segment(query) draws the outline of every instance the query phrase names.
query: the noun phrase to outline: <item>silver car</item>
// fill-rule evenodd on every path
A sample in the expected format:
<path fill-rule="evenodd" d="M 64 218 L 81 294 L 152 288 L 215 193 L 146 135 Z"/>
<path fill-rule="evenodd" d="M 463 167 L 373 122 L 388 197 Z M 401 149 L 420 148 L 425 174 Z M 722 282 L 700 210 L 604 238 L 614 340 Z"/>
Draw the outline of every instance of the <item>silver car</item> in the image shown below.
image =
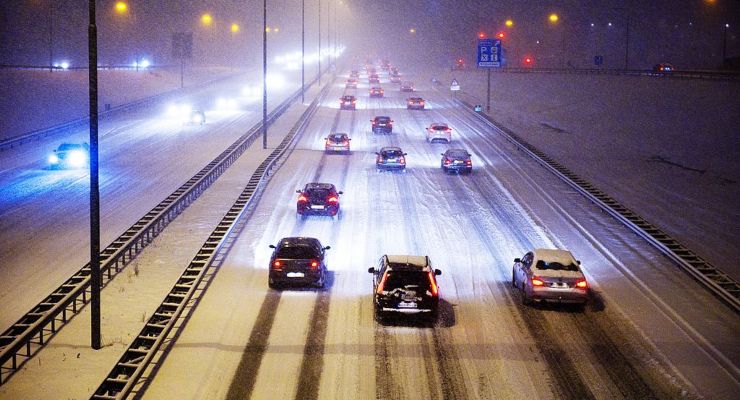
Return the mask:
<path fill-rule="evenodd" d="M 585 305 L 589 296 L 589 288 L 585 277 L 580 267 L 580 261 L 576 260 L 568 250 L 548 249 L 536 249 L 527 253 L 521 258 L 515 258 L 512 274 L 512 284 L 514 288 L 520 290 L 523 304 L 530 304 L 535 301 L 542 302 L 572 303 Z"/>

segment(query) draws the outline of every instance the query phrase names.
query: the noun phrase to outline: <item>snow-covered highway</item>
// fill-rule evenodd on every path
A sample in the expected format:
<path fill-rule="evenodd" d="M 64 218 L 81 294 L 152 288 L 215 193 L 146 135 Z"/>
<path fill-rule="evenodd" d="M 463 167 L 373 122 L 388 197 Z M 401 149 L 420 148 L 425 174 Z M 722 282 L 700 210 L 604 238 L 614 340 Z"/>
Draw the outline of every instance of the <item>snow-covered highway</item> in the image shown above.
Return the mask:
<path fill-rule="evenodd" d="M 342 76 L 334 81 L 313 119 L 250 213 L 196 308 L 140 393 L 145 398 L 492 398 L 734 398 L 740 389 L 738 368 L 740 319 L 649 245 L 601 211 L 430 85 L 417 81 L 418 94 L 428 100 L 428 111 L 405 110 L 405 95 L 384 77 L 385 99 L 369 99 L 364 78 L 356 90 L 345 90 Z M 66 327 L 25 367 L 0 388 L 0 398 L 89 397 L 152 310 L 268 152 L 257 142 L 207 192 L 134 260 L 137 273 L 120 274 L 103 292 L 105 349 L 97 352 L 87 349 L 89 317 L 86 311 Z M 85 173 L 61 172 L 50 189 L 27 184 L 50 176 L 31 161 L 43 159 L 42 148 L 3 158 L 2 189 L 2 314 L 0 320 L 5 328 L 86 261 Z M 166 129 L 154 123 L 118 119 L 107 144 L 117 153 L 102 157 L 109 167 L 103 216 L 108 222 L 102 242 L 108 242 L 217 154 L 257 119 L 253 112 L 229 114 L 202 127 Z M 373 321 L 370 275 L 366 271 L 383 254 L 427 254 L 441 271 L 442 317 L 434 327 L 403 323 L 383 325 Z M 584 312 L 569 308 L 524 306 L 510 284 L 513 259 L 536 247 L 567 247 L 581 260 L 594 295 Z M 268 290 L 267 281 L 268 246 L 284 236 L 314 236 L 333 248 L 329 252 L 330 285 L 324 290 Z M 335 183 L 342 192 L 340 217 L 295 218 L 295 190 L 312 181 Z M 474 155 L 472 175 L 445 175 L 439 168 L 440 153 L 449 147 L 463 147 Z M 399 145 L 408 155 L 406 172 L 377 172 L 374 152 L 384 145 Z M 352 142 L 351 154 L 324 154 L 324 137 L 331 131 L 349 132 Z M 453 129 L 452 144 L 428 144 L 424 139 L 424 127 L 435 121 L 447 122 Z M 273 147 L 307 107 L 297 104 L 269 130 Z M 372 135 L 369 120 L 376 115 L 390 115 L 395 121 L 392 135 Z M 339 110 L 338 99 L 344 91 L 359 96 L 357 111 Z M 23 208 L 16 205 L 25 192 L 29 200 Z M 57 190 L 72 196 L 53 196 Z"/>

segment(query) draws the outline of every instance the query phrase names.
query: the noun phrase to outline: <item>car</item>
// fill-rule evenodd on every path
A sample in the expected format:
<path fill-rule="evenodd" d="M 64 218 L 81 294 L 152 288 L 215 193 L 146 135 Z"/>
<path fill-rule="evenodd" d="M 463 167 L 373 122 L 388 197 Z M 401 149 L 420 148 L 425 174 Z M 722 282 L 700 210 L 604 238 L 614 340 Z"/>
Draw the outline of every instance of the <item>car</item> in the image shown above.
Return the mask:
<path fill-rule="evenodd" d="M 339 99 L 340 101 L 340 109 L 353 110 L 357 109 L 356 108 L 356 100 L 355 96 L 349 95 L 344 95 Z"/>
<path fill-rule="evenodd" d="M 380 83 L 380 79 L 378 74 L 376 73 L 372 73 L 370 74 L 369 75 L 369 83 Z"/>
<path fill-rule="evenodd" d="M 375 266 L 368 269 L 369 273 L 373 274 L 373 300 L 375 317 L 381 322 L 390 315 L 403 316 L 409 316 L 413 315 L 426 317 L 433 322 L 438 318 L 439 310 L 439 286 L 436 279 L 442 272 L 438 269 L 433 269 L 429 256 L 407 255 L 382 255 Z"/>
<path fill-rule="evenodd" d="M 353 68 L 350 73 L 350 78 L 356 79 L 359 78 L 359 70 L 355 68 Z"/>
<path fill-rule="evenodd" d="M 371 128 L 373 133 L 392 133 L 393 123 L 394 122 L 390 117 L 386 116 L 377 116 L 370 120 L 371 124 Z"/>
<path fill-rule="evenodd" d="M 589 296 L 589 286 L 580 266 L 580 261 L 576 260 L 569 250 L 558 249 L 535 249 L 528 252 L 521 258 L 515 258 L 512 273 L 512 286 L 520 291 L 523 305 L 538 302 L 576 303 L 583 306 L 587 303 Z"/>
<path fill-rule="evenodd" d="M 325 139 L 325 152 L 350 152 L 350 139 L 347 133 L 330 133 Z"/>
<path fill-rule="evenodd" d="M 206 121 L 205 111 L 198 109 L 194 109 L 189 112 L 186 118 L 183 122 L 184 125 L 204 125 Z"/>
<path fill-rule="evenodd" d="M 424 110 L 425 106 L 425 101 L 423 98 L 419 97 L 410 97 L 408 98 L 407 99 L 407 109 L 409 109 Z"/>
<path fill-rule="evenodd" d="M 356 78 L 350 78 L 346 80 L 345 84 L 345 88 L 357 88 L 357 86 L 358 82 Z"/>
<path fill-rule="evenodd" d="M 400 78 L 400 73 L 398 67 L 394 67 L 396 66 L 392 67 L 391 67 L 390 71 L 390 75 L 393 76 L 399 76 Z"/>
<path fill-rule="evenodd" d="M 406 161 L 405 157 L 408 153 L 404 153 L 400 147 L 394 146 L 387 146 L 381 148 L 379 152 L 376 152 L 376 168 L 379 170 L 402 170 L 406 168 Z"/>
<path fill-rule="evenodd" d="M 446 173 L 450 171 L 472 173 L 472 165 L 471 154 L 463 149 L 449 149 L 442 153 L 441 166 L 442 170 Z"/>
<path fill-rule="evenodd" d="M 674 72 L 676 68 L 672 65 L 668 63 L 658 63 L 660 64 L 655 64 L 653 67 L 653 72 L 658 73 L 662 73 L 662 74 Z"/>
<path fill-rule="evenodd" d="M 426 138 L 428 142 L 432 143 L 438 141 L 443 141 L 447 143 L 451 143 L 451 134 L 452 130 L 446 123 L 436 122 L 429 125 L 426 129 Z"/>
<path fill-rule="evenodd" d="M 53 169 L 72 169 L 83 168 L 89 165 L 89 154 L 90 150 L 87 142 L 81 143 L 61 143 L 48 158 L 49 167 Z"/>
<path fill-rule="evenodd" d="M 301 216 L 312 215 L 324 215 L 334 217 L 339 213 L 340 207 L 340 202 L 339 198 L 342 192 L 337 190 L 334 184 L 313 182 L 305 185 L 303 189 L 295 190 L 299 195 L 296 205 L 297 215 Z"/>
<path fill-rule="evenodd" d="M 369 89 L 369 93 L 370 97 L 383 97 L 384 95 L 384 90 L 380 87 L 372 87 Z"/>
<path fill-rule="evenodd" d="M 311 285 L 321 288 L 325 286 L 328 274 L 326 262 L 326 253 L 331 247 L 322 245 L 318 239 L 310 237 L 286 237 L 279 240 L 277 244 L 268 246 L 273 249 L 270 260 L 268 278 L 268 287 L 273 288 L 281 287 L 287 284 L 294 285 Z"/>
<path fill-rule="evenodd" d="M 405 81 L 401 83 L 400 90 L 402 92 L 413 92 L 415 89 L 414 85 L 412 82 L 408 81 Z"/>
<path fill-rule="evenodd" d="M 393 83 L 400 83 L 401 81 L 401 77 L 398 75 L 392 75 L 390 78 L 390 82 Z"/>

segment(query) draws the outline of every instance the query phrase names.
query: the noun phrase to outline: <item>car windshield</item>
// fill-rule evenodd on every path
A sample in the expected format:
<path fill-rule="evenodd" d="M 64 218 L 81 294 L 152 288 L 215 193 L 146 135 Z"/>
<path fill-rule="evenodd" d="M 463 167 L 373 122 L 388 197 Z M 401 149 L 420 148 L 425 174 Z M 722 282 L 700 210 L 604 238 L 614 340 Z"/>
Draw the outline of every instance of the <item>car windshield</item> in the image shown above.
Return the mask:
<path fill-rule="evenodd" d="M 377 116 L 376 121 L 384 123 L 386 123 L 390 120 L 389 119 L 388 117 L 378 117 Z"/>
<path fill-rule="evenodd" d="M 328 189 L 318 188 L 313 188 L 308 190 L 308 194 L 311 199 L 322 199 L 327 198 L 330 192 Z"/>
<path fill-rule="evenodd" d="M 343 99 L 345 101 L 351 101 L 355 98 L 351 96 L 344 96 Z"/>
<path fill-rule="evenodd" d="M 276 257 L 286 259 L 306 259 L 317 258 L 318 254 L 316 250 L 312 247 L 303 245 L 297 246 L 286 246 L 280 247 L 277 251 Z"/>
<path fill-rule="evenodd" d="M 387 158 L 397 158 L 403 156 L 403 153 L 399 150 L 387 150 L 383 152 L 383 155 Z"/>
<path fill-rule="evenodd" d="M 463 150 L 451 150 L 447 152 L 447 157 L 451 158 L 460 159 L 466 159 L 468 156 L 467 152 Z"/>
<path fill-rule="evenodd" d="M 337 142 L 341 142 L 345 140 L 346 139 L 345 135 L 339 134 L 333 134 L 335 135 L 330 135 L 330 140 Z"/>
<path fill-rule="evenodd" d="M 60 151 L 80 150 L 83 149 L 83 146 L 79 144 L 74 144 L 66 143 L 60 145 L 57 150 Z"/>
<path fill-rule="evenodd" d="M 441 125 L 440 125 L 433 126 L 433 129 L 436 130 L 446 130 L 447 128 L 447 126 Z"/>
<path fill-rule="evenodd" d="M 552 270 L 575 271 L 579 271 L 577 264 L 571 263 L 565 265 L 558 262 L 548 262 L 544 260 L 538 260 L 537 265 L 536 263 L 536 268 L 542 270 Z"/>
<path fill-rule="evenodd" d="M 420 271 L 389 271 L 384 285 L 385 290 L 392 290 L 398 288 L 405 288 L 411 286 L 419 287 L 423 289 L 429 289 L 430 282 L 426 272 Z"/>

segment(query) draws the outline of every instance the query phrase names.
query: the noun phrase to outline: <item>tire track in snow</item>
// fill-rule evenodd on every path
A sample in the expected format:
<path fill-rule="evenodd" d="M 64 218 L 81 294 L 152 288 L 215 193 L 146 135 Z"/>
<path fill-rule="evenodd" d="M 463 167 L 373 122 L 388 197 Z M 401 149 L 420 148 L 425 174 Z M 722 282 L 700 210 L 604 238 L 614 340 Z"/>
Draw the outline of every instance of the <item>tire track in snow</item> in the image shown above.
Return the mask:
<path fill-rule="evenodd" d="M 466 399 L 468 391 L 466 387 L 466 382 L 457 352 L 450 331 L 439 326 L 434 326 L 432 332 L 433 344 L 426 341 L 420 343 L 425 353 L 434 354 L 434 359 L 424 357 L 425 365 L 432 362 L 432 366 L 427 366 L 426 370 L 433 370 L 433 366 L 437 366 L 439 373 L 437 378 L 443 399 Z M 406 237 L 417 239 L 412 246 L 416 255 L 424 255 L 429 245 L 423 233 L 419 235 L 415 227 L 420 226 L 418 220 L 411 224 L 405 222 Z M 419 199 L 412 185 L 407 185 L 406 195 L 401 196 L 401 207 L 403 215 L 412 216 L 417 219 L 419 215 L 416 205 Z M 400 177 L 394 175 L 394 181 L 397 193 L 402 193 L 399 189 L 401 186 Z M 419 245 L 419 239 L 422 243 L 421 249 Z"/>
<path fill-rule="evenodd" d="M 331 297 L 331 288 L 319 290 L 310 316 L 306 342 L 303 354 L 296 391 L 296 399 L 300 400 L 307 399 L 318 399 L 324 362 L 324 353 Z M 349 167 L 349 157 L 343 157 L 338 187 L 341 188 L 346 183 Z M 313 182 L 318 182 L 321 178 L 328 154 L 323 152 L 320 163 L 313 176 Z M 329 243 L 336 243 L 339 235 L 339 229 L 333 229 Z M 337 112 L 330 132 L 335 131 L 339 121 L 340 111 Z M 304 226 L 301 222 L 294 230 Z M 333 280 L 329 281 L 333 286 Z"/>
<path fill-rule="evenodd" d="M 233 377 L 227 395 L 227 399 L 238 400 L 246 399 L 250 398 L 256 382 L 258 372 L 263 358 L 266 352 L 268 345 L 268 341 L 275 318 L 281 297 L 281 291 L 269 290 L 264 299 L 257 317 L 254 324 L 247 344 L 243 352 L 241 359 Z"/>

